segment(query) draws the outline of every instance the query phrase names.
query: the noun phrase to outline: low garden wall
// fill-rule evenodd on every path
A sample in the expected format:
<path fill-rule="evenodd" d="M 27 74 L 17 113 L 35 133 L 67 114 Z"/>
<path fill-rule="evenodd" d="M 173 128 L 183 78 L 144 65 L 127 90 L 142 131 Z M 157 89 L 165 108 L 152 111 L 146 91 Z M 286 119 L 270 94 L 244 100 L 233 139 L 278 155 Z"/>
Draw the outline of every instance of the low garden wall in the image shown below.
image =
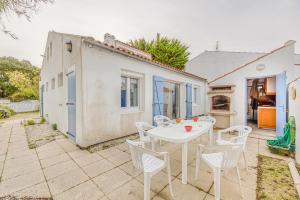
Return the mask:
<path fill-rule="evenodd" d="M 4 106 L 6 106 L 14 110 L 14 111 L 18 113 L 27 112 L 38 111 L 39 109 L 39 101 L 37 100 L 27 100 L 19 102 L 11 102 L 8 100 L 2 100 L 4 99 L 0 100 L 0 104 Z"/>

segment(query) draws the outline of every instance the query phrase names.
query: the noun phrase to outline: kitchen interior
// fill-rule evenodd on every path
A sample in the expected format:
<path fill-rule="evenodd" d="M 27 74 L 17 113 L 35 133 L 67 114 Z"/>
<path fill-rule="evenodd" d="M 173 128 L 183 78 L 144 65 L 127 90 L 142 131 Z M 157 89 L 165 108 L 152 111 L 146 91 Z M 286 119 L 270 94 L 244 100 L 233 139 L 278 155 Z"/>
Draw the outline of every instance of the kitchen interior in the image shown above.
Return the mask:
<path fill-rule="evenodd" d="M 258 128 L 269 129 L 276 129 L 276 76 L 270 77 L 251 79 L 247 79 L 248 108 L 247 117 L 249 125 L 257 126 Z"/>

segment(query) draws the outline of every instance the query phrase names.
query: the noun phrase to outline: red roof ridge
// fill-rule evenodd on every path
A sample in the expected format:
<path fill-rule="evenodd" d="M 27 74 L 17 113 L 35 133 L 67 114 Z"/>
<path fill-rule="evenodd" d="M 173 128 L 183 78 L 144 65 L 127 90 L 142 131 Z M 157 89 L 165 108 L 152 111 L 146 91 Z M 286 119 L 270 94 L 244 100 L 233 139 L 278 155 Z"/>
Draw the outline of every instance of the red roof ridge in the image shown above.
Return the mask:
<path fill-rule="evenodd" d="M 197 79 L 206 80 L 205 78 L 189 73 L 179 69 L 175 68 L 171 66 L 154 60 L 148 59 L 140 55 L 136 54 L 132 53 L 134 54 L 129 53 L 132 51 L 127 51 L 121 48 L 122 49 L 115 48 L 99 41 L 93 40 L 89 40 L 88 38 L 84 38 L 83 41 L 93 45 L 96 45 L 113 51 L 142 61 L 158 66 L 162 68 L 166 69 L 183 74 Z"/>
<path fill-rule="evenodd" d="M 149 53 L 145 51 L 133 46 L 128 43 L 123 42 L 117 39 L 114 40 L 130 47 L 143 52 L 147 53 Z"/>

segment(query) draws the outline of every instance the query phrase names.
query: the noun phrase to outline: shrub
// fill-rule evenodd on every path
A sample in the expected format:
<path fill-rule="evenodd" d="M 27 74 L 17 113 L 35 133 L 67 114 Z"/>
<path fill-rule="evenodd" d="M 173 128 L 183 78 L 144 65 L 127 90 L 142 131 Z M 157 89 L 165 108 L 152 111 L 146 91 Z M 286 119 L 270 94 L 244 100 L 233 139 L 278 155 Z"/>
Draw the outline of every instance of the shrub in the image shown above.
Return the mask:
<path fill-rule="evenodd" d="M 29 120 L 27 120 L 27 124 L 25 125 L 35 125 L 35 121 L 31 119 Z"/>
<path fill-rule="evenodd" d="M 57 130 L 57 124 L 52 124 L 52 128 L 53 130 Z"/>
<path fill-rule="evenodd" d="M 46 120 L 43 116 L 40 121 L 40 124 L 42 124 L 46 122 Z"/>
<path fill-rule="evenodd" d="M 12 109 L 6 106 L 0 105 L 0 119 L 9 118 L 11 116 L 16 114 L 16 112 Z"/>
<path fill-rule="evenodd" d="M 0 112 L 0 119 L 4 119 L 9 117 L 9 113 L 6 111 L 1 109 Z"/>

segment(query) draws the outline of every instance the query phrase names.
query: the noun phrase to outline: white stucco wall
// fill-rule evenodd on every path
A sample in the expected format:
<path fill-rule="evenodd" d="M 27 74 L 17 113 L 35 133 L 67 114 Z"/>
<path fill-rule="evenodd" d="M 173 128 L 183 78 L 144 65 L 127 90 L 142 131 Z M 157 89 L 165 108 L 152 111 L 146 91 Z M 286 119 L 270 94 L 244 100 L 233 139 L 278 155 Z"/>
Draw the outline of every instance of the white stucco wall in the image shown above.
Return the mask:
<path fill-rule="evenodd" d="M 193 105 L 193 115 L 203 114 L 205 111 L 206 82 L 202 80 L 196 79 L 174 72 L 116 53 L 107 50 L 102 48 L 96 47 L 91 48 L 83 44 L 82 56 L 83 70 L 83 89 L 84 93 L 83 112 L 84 130 L 82 138 L 78 143 L 82 146 L 86 146 L 111 139 L 120 137 L 137 132 L 135 127 L 134 122 L 139 121 L 146 121 L 152 125 L 153 83 L 153 75 L 157 75 L 169 80 L 180 83 L 180 116 L 184 118 L 186 114 L 185 91 L 185 84 L 190 83 L 201 87 L 201 105 Z M 122 110 L 120 107 L 120 86 L 122 73 L 133 74 L 140 76 L 140 88 L 141 94 L 139 111 Z"/>
<path fill-rule="evenodd" d="M 289 92 L 291 87 L 292 87 L 296 89 L 296 99 L 293 100 L 289 94 L 289 116 L 293 116 L 295 117 L 296 127 L 296 142 L 295 140 L 296 147 L 295 152 L 296 150 L 296 154 L 295 158 L 297 163 L 300 164 L 300 68 L 299 66 L 295 66 L 294 74 L 295 74 L 294 80 L 292 80 L 289 84 Z"/>
<path fill-rule="evenodd" d="M 266 53 L 259 53 L 237 52 L 215 51 L 206 51 L 192 59 L 186 64 L 185 71 L 198 75 L 205 78 L 209 81 L 213 80 L 214 78 L 222 75 L 228 72 L 261 56 Z"/>
<path fill-rule="evenodd" d="M 294 87 L 296 90 L 296 99 L 294 100 L 290 98 L 289 99 L 289 116 L 293 116 L 295 117 L 296 127 L 296 142 L 295 140 L 296 148 L 296 161 L 299 165 L 300 163 L 300 102 L 300 80 L 299 80 L 292 82 L 289 86 L 289 88 Z"/>
<path fill-rule="evenodd" d="M 247 116 L 246 118 L 247 108 L 247 99 L 246 80 L 249 78 L 254 78 L 270 76 L 274 76 L 285 71 L 287 75 L 287 83 L 288 83 L 295 78 L 294 70 L 294 44 L 290 44 L 267 56 L 255 62 L 222 78 L 208 85 L 235 85 L 235 91 L 233 96 L 233 100 L 234 110 L 236 114 L 233 119 L 233 125 L 237 125 L 246 124 Z M 259 71 L 255 68 L 260 64 L 264 64 L 266 66 L 264 70 Z"/>
<path fill-rule="evenodd" d="M 76 75 L 76 81 L 78 84 L 76 95 L 77 105 L 81 105 L 82 93 L 80 88 L 81 78 L 80 74 L 81 66 L 81 41 L 80 37 L 52 32 L 49 32 L 44 54 L 46 57 L 47 53 L 47 47 L 49 47 L 52 41 L 52 56 L 49 56 L 49 62 L 44 56 L 41 72 L 41 78 L 40 85 L 44 84 L 45 89 L 44 96 L 44 116 L 50 124 L 57 124 L 58 130 L 64 133 L 66 133 L 68 129 L 68 115 L 66 103 L 67 103 L 67 71 L 71 66 L 75 66 Z M 76 129 L 79 138 L 81 136 L 81 132 L 82 124 L 80 106 L 77 106 L 76 121 Z M 58 74 L 63 72 L 63 86 L 58 88 Z M 72 41 L 72 52 L 67 52 L 65 43 L 71 41 Z M 51 79 L 55 77 L 55 89 L 51 89 Z M 46 91 L 46 82 L 48 82 L 48 91 Z"/>

